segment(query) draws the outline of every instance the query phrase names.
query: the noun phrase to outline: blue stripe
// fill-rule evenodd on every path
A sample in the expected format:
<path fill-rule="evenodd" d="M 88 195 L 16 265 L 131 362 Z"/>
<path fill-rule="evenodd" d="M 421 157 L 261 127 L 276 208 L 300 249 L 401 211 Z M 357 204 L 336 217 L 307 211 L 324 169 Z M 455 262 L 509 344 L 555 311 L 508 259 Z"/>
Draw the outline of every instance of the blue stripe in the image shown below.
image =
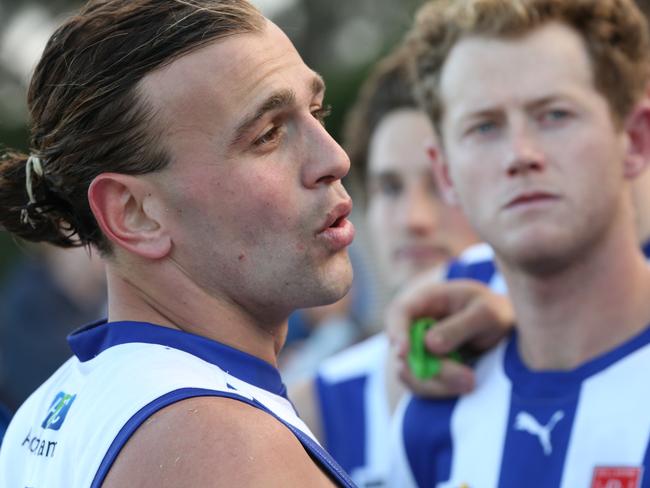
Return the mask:
<path fill-rule="evenodd" d="M 460 261 L 454 261 L 449 265 L 447 273 L 447 280 L 460 279 L 471 279 L 479 281 L 486 284 L 489 284 L 496 272 L 496 266 L 492 260 L 469 263 L 467 263 Z"/>
<path fill-rule="evenodd" d="M 405 410 L 402 427 L 402 434 L 406 453 L 410 467 L 418 486 L 423 487 L 433 487 L 440 482 L 449 480 L 451 473 L 451 465 L 453 444 L 451 430 L 451 417 L 458 399 L 433 401 L 414 397 L 409 402 Z"/>
<path fill-rule="evenodd" d="M 642 482 L 639 488 L 650 488 L 650 444 L 646 447 L 646 452 L 644 457 L 643 464 Z"/>
<path fill-rule="evenodd" d="M 120 322 L 107 322 L 103 320 L 77 330 L 68 336 L 69 345 L 80 361 L 84 362 L 92 359 L 108 348 L 121 344 L 138 343 L 157 344 L 186 352 L 217 366 L 228 373 L 248 383 L 276 394 L 286 397 L 286 388 L 277 369 L 272 365 L 252 355 L 218 342 L 194 334 L 149 323 L 124 321 Z"/>
<path fill-rule="evenodd" d="M 499 488 L 519 488 L 527 486 L 554 487 L 560 486 L 564 469 L 565 461 L 578 402 L 579 393 L 567 398 L 562 402 L 551 402 L 544 398 L 522 398 L 515 395 L 512 396 L 505 442 L 500 473 Z M 564 416 L 550 430 L 549 438 L 551 451 L 546 453 L 539 437 L 525 430 L 516 429 L 518 415 L 531 415 L 540 426 L 548 426 L 554 414 L 559 412 Z"/>
<path fill-rule="evenodd" d="M 350 474 L 353 470 L 366 464 L 366 426 L 365 417 L 366 411 L 365 392 L 367 381 L 367 376 L 361 376 L 337 383 L 328 383 L 319 374 L 315 383 L 324 434 L 324 445 L 333 458 Z"/>
<path fill-rule="evenodd" d="M 346 488 L 355 488 L 354 483 L 340 466 L 333 460 L 330 455 L 307 435 L 292 425 L 283 420 L 259 402 L 245 398 L 233 393 L 197 388 L 183 388 L 168 393 L 156 399 L 145 406 L 132 416 L 116 436 L 103 459 L 90 487 L 93 488 L 100 488 L 119 453 L 127 442 L 135 432 L 147 419 L 160 410 L 176 402 L 195 397 L 206 397 L 210 396 L 228 398 L 246 403 L 271 415 L 286 426 L 294 434 L 323 471 L 336 481 L 339 486 Z"/>

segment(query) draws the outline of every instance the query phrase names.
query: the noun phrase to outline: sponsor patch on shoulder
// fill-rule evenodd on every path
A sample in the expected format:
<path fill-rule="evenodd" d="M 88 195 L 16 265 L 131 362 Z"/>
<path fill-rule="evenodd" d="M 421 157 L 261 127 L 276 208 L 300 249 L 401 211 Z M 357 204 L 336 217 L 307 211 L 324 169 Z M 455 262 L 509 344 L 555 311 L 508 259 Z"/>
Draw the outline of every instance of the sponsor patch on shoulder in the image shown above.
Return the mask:
<path fill-rule="evenodd" d="M 593 475 L 591 488 L 640 488 L 643 472 L 643 467 L 595 467 Z"/>

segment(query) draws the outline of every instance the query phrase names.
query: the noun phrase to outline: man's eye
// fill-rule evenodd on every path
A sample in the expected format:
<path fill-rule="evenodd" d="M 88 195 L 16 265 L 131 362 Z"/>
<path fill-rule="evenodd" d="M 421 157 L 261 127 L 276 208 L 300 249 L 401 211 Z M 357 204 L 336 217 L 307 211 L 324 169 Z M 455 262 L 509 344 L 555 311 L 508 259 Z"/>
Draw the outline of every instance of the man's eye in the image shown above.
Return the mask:
<path fill-rule="evenodd" d="M 554 109 L 546 111 L 542 114 L 541 119 L 544 122 L 557 122 L 562 121 L 570 117 L 570 112 L 566 110 L 562 109 Z"/>
<path fill-rule="evenodd" d="M 281 126 L 276 125 L 267 131 L 261 136 L 254 141 L 254 146 L 259 146 L 264 145 L 275 142 L 281 135 Z"/>
<path fill-rule="evenodd" d="M 312 110 L 312 114 L 324 127 L 325 123 L 325 119 L 330 115 L 331 115 L 331 105 L 328 104 L 313 111 Z"/>
<path fill-rule="evenodd" d="M 487 134 L 497 129 L 497 124 L 493 121 L 483 121 L 472 126 L 468 132 L 470 133 L 483 134 Z"/>
<path fill-rule="evenodd" d="M 388 196 L 396 196 L 400 194 L 402 190 L 402 186 L 400 182 L 392 179 L 387 180 L 382 180 L 379 184 L 379 189 L 381 194 Z"/>

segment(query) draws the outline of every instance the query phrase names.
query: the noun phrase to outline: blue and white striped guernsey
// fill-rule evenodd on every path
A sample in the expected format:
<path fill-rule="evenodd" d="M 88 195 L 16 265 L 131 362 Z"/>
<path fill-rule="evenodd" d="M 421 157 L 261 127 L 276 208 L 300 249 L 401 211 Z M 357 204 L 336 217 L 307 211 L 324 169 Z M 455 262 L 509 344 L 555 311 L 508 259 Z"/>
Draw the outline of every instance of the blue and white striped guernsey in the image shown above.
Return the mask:
<path fill-rule="evenodd" d="M 650 382 L 642 380 L 650 368 L 650 327 L 639 335 L 617 348 L 569 372 L 533 372 L 526 367 L 518 355 L 516 334 L 481 359 L 476 367 L 477 389 L 471 394 L 449 401 L 433 401 L 415 398 L 406 399 L 397 410 L 393 431 L 394 453 L 390 487 L 480 488 L 611 488 L 650 488 L 650 476 L 643 476 L 650 466 L 650 413 Z"/>
<path fill-rule="evenodd" d="M 534 372 L 529 370 L 518 355 L 516 333 L 476 364 L 477 390 L 463 397 L 442 402 L 406 397 L 396 411 L 391 434 L 393 447 L 390 486 L 400 487 L 479 488 L 614 488 L 650 488 L 650 413 L 650 382 L 640 380 L 650 368 L 650 328 L 617 348 L 569 372 Z M 454 278 L 479 276 L 492 284 L 504 282 L 492 261 L 476 259 L 469 263 L 461 263 L 449 268 Z M 650 254 L 650 244 L 642 248 L 647 259 Z"/>
<path fill-rule="evenodd" d="M 100 487 L 111 466 L 121 449 L 138 427 L 158 410 L 177 401 L 198 396 L 220 396 L 243 402 L 267 412 L 285 425 L 296 436 L 313 459 L 339 486 L 354 487 L 353 483 L 346 474 L 315 440 L 286 397 L 286 390 L 278 372 L 273 366 L 253 356 L 203 337 L 147 323 L 135 322 L 98 322 L 70 335 L 69 342 L 75 355 L 33 394 L 17 412 L 8 428 L 0 452 L 0 488 L 26 487 L 39 488 Z"/>

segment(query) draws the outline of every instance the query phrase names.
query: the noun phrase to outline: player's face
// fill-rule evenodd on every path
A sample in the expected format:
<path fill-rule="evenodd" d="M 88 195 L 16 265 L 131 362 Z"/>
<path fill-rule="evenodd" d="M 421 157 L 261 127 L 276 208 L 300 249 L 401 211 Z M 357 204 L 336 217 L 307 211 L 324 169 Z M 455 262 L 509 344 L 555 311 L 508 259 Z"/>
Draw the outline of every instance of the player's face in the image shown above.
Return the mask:
<path fill-rule="evenodd" d="M 461 203 L 472 222 L 484 239 L 491 243 L 503 260 L 543 272 L 565 264 L 582 255 L 612 226 L 625 198 L 622 189 L 626 140 L 625 133 L 615 127 L 606 99 L 596 90 L 589 58 L 580 37 L 569 28 L 558 24 L 548 24 L 522 38 L 504 40 L 474 37 L 464 39 L 455 46 L 444 66 L 441 79 L 441 96 L 445 109 L 442 122 L 442 129 L 448 174 Z"/>
<path fill-rule="evenodd" d="M 427 149 L 434 140 L 433 129 L 425 114 L 415 109 L 400 109 L 387 114 L 377 126 L 371 136 L 368 154 L 368 220 L 371 238 L 389 286 L 400 287 L 409 279 L 420 273 L 449 260 L 475 241 L 475 236 L 461 210 L 445 205 L 437 190 Z"/>
<path fill-rule="evenodd" d="M 163 142 L 172 159 L 171 165 L 157 176 L 169 210 L 169 224 L 173 237 L 173 258 L 189 277 L 209 294 L 236 304 L 258 319 L 272 322 L 298 307 L 320 305 L 340 298 L 348 291 L 352 276 L 347 250 L 355 230 L 345 217 L 350 211 L 351 201 L 340 180 L 349 171 L 349 158 L 326 131 L 322 123 L 324 88 L 320 77 L 306 66 L 289 40 L 277 26 L 269 22 L 262 33 L 237 35 L 217 42 L 181 58 L 146 79 L 143 88 L 164 120 Z"/>

